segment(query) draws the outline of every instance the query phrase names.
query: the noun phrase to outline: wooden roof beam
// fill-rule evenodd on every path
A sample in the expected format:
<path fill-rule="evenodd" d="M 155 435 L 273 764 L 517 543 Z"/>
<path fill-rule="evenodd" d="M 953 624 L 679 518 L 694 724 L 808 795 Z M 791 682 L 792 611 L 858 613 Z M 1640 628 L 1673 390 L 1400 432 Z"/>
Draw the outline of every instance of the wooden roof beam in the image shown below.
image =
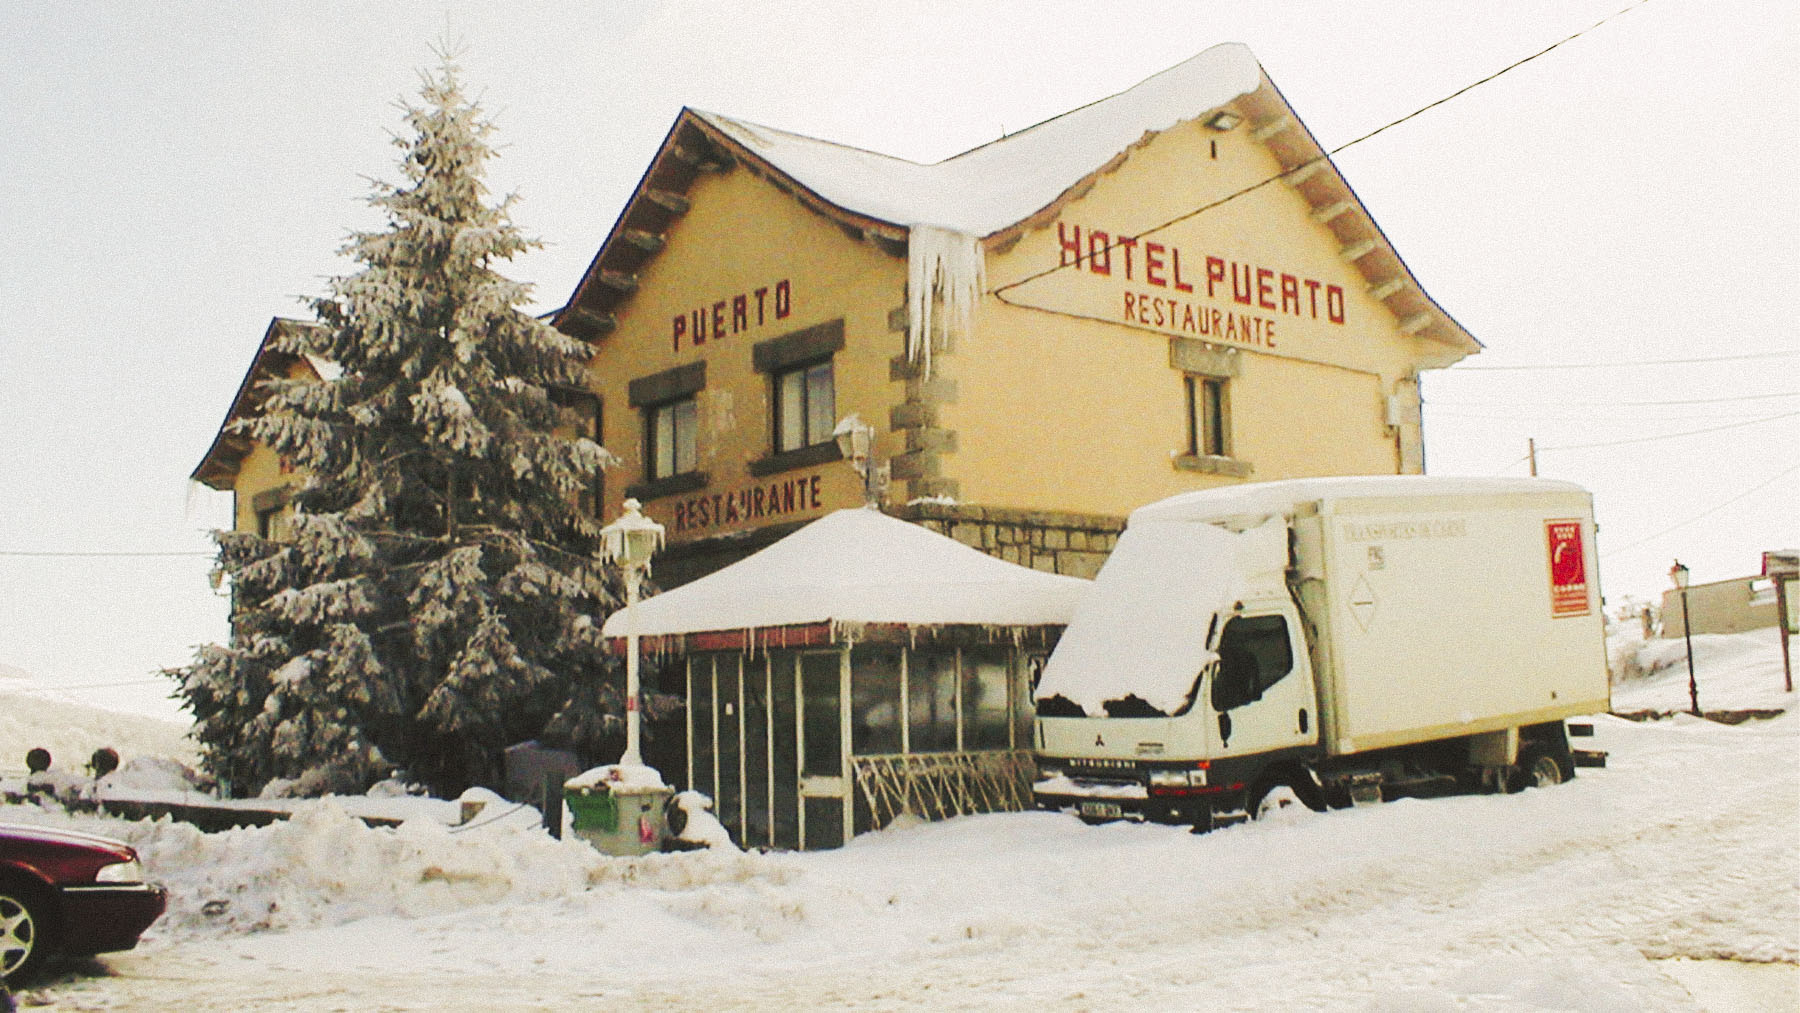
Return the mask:
<path fill-rule="evenodd" d="M 571 309 L 567 315 L 568 322 L 573 326 L 595 335 L 605 335 L 617 328 L 617 318 L 613 314 L 597 312 L 587 308 L 578 306 Z"/>
<path fill-rule="evenodd" d="M 623 294 L 634 293 L 638 286 L 638 277 L 634 274 L 602 270 L 599 275 L 599 282 L 608 288 Z"/>
<path fill-rule="evenodd" d="M 666 239 L 662 234 L 639 229 L 624 229 L 621 234 L 621 240 L 645 252 L 653 254 L 661 251 L 666 244 Z"/>
<path fill-rule="evenodd" d="M 659 189 L 646 189 L 643 194 L 644 198 L 650 203 L 672 214 L 677 216 L 686 214 L 691 206 L 690 200 L 682 194 L 667 190 Z"/>
<path fill-rule="evenodd" d="M 1352 200 L 1342 200 L 1313 210 L 1312 217 L 1318 222 L 1327 224 L 1347 213 L 1356 209 L 1356 203 Z"/>
<path fill-rule="evenodd" d="M 714 173 L 727 171 L 735 164 L 734 160 L 728 155 L 715 149 L 708 150 L 676 144 L 671 146 L 668 153 L 670 157 L 700 172 Z"/>
<path fill-rule="evenodd" d="M 1281 115 L 1257 125 L 1251 130 L 1251 137 L 1258 142 L 1265 142 L 1277 135 L 1292 128 L 1296 123 L 1291 116 Z"/>
<path fill-rule="evenodd" d="M 1384 301 L 1393 295 L 1403 290 L 1406 286 L 1406 281 L 1400 277 L 1393 277 L 1384 281 L 1371 285 L 1368 290 L 1370 295 L 1378 301 Z"/>

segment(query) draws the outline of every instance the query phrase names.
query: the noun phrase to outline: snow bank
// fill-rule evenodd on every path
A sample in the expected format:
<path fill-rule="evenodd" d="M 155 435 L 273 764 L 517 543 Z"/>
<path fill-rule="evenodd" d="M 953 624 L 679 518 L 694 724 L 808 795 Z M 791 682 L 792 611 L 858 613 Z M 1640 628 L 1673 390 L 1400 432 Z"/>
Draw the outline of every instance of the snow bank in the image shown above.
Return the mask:
<path fill-rule="evenodd" d="M 127 765 L 134 757 L 169 757 L 192 766 L 196 755 L 192 742 L 186 738 L 187 724 L 109 710 L 80 702 L 39 680 L 9 667 L 6 674 L 0 674 L 0 772 L 24 772 L 26 751 L 41 746 L 52 752 L 54 769 L 72 772 L 83 770 L 96 748 L 113 748 Z"/>
<path fill-rule="evenodd" d="M 1777 627 L 1734 634 L 1694 634 L 1694 677 L 1702 711 L 1795 709 L 1800 699 L 1785 690 Z M 1686 646 L 1682 638 L 1644 640 L 1636 623 L 1623 623 L 1608 640 L 1608 654 L 1613 663 L 1612 707 L 1615 712 L 1654 711 L 1658 712 L 1687 711 L 1690 707 Z"/>

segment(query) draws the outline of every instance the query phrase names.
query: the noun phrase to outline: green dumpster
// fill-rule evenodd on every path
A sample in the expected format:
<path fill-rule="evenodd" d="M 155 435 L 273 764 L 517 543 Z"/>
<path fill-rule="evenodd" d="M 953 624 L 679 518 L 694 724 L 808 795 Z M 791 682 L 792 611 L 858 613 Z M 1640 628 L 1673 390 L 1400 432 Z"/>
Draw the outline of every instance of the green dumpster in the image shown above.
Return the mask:
<path fill-rule="evenodd" d="M 605 854 L 622 856 L 639 855 L 660 850 L 666 835 L 666 813 L 668 804 L 674 793 L 652 768 L 610 765 L 592 769 L 564 783 L 564 798 L 571 815 L 573 833 Z"/>

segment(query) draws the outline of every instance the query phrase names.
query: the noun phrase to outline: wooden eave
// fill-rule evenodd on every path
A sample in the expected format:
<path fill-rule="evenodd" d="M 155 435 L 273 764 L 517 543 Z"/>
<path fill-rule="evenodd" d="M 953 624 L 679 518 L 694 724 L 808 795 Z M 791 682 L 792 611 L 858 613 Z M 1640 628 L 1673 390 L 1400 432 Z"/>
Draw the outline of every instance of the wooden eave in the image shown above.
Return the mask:
<path fill-rule="evenodd" d="M 300 321 L 279 317 L 273 319 L 265 331 L 254 357 L 210 446 L 189 478 L 218 491 L 231 491 L 241 463 L 253 448 L 255 442 L 248 437 L 231 431 L 232 424 L 240 419 L 254 416 L 260 412 L 263 397 L 258 388 L 264 380 L 287 377 L 295 365 L 302 365 L 317 378 L 317 372 L 304 357 L 277 350 L 274 346 L 275 339 L 287 328 L 317 326 Z"/>
<path fill-rule="evenodd" d="M 807 208 L 836 222 L 850 236 L 875 242 L 891 255 L 903 255 L 908 228 L 867 216 L 828 201 L 784 171 L 715 128 L 689 108 L 682 110 L 566 305 L 554 315 L 553 325 L 569 335 L 591 342 L 604 337 L 616 324 L 619 311 L 635 292 L 638 277 L 652 259 L 666 247 L 670 231 L 688 209 L 693 182 L 706 174 L 742 167 L 799 200 Z"/>
<path fill-rule="evenodd" d="M 1284 171 L 1284 180 L 1305 200 L 1315 219 L 1329 229 L 1338 244 L 1342 258 L 1361 274 L 1369 291 L 1392 312 L 1403 333 L 1444 345 L 1444 356 L 1434 358 L 1433 364 L 1448 365 L 1480 350 L 1480 343 L 1429 297 L 1340 172 L 1264 72 L 1257 89 L 1219 108 L 1200 112 L 1197 120 L 1228 109 L 1246 120 L 1246 136 L 1268 148 Z M 1049 226 L 1059 218 L 1068 205 L 1088 194 L 1102 177 L 1119 169 L 1133 152 L 1159 135 L 1151 131 L 1069 186 L 1050 203 L 1018 222 L 983 237 L 986 250 L 1004 253 L 1027 232 Z"/>
<path fill-rule="evenodd" d="M 1250 136 L 1268 149 L 1284 172 L 1284 183 L 1305 201 L 1316 220 L 1332 233 L 1343 259 L 1362 275 L 1369 293 L 1392 312 L 1403 333 L 1445 346 L 1445 366 L 1481 349 L 1481 344 L 1428 295 L 1325 151 L 1264 72 L 1258 89 L 1233 101 L 1230 106 L 1247 120 Z"/>

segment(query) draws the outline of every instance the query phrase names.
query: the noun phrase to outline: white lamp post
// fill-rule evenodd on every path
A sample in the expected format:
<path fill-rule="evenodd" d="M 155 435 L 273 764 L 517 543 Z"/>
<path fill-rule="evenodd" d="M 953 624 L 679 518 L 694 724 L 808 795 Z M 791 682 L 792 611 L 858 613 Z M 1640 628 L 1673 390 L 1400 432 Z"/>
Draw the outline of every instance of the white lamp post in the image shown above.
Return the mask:
<path fill-rule="evenodd" d="M 642 577 L 649 569 L 650 558 L 663 544 L 665 527 L 642 515 L 638 499 L 626 499 L 623 504 L 624 512 L 619 518 L 601 530 L 601 554 L 603 562 L 615 562 L 622 570 L 626 591 L 625 618 L 627 635 L 626 676 L 627 741 L 624 753 L 619 762 L 621 766 L 643 766 L 640 747 L 641 736 L 639 702 L 639 649 L 634 607 L 638 599 Z"/>
<path fill-rule="evenodd" d="M 878 506 L 888 488 L 890 472 L 888 464 L 875 465 L 870 457 L 875 429 L 861 420 L 858 414 L 853 413 L 841 419 L 834 429 L 833 435 L 842 456 L 849 461 L 863 480 L 865 506 Z"/>
<path fill-rule="evenodd" d="M 1689 569 L 1676 560 L 1670 571 L 1671 579 L 1679 591 L 1682 604 L 1683 630 L 1685 641 L 1690 694 L 1691 713 L 1696 716 L 1701 716 L 1697 698 L 1697 683 L 1695 677 L 1688 606 Z"/>

